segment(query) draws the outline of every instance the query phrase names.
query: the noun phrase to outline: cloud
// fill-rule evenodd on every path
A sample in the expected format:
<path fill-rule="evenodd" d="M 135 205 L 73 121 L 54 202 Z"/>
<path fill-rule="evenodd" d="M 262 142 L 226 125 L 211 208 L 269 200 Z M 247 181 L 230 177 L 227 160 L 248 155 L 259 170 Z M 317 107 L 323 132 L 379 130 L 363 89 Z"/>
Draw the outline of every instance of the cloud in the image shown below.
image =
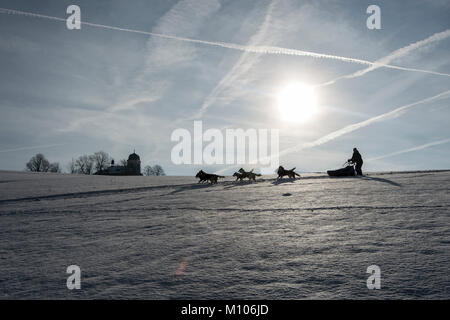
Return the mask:
<path fill-rule="evenodd" d="M 378 160 L 407 153 L 422 150 L 433 146 L 445 144 L 450 142 L 450 138 L 442 140 L 441 140 L 424 144 L 422 145 L 411 148 L 406 149 L 395 152 L 380 156 L 374 157 L 367 160 L 370 161 Z"/>
<path fill-rule="evenodd" d="M 249 46 L 223 42 L 218 42 L 202 40 L 178 36 L 144 31 L 126 28 L 116 27 L 82 21 L 82 25 L 118 31 L 147 35 L 155 37 L 192 43 L 218 47 L 241 51 L 252 53 L 279 55 L 285 55 L 302 56 L 316 58 L 328 59 L 345 62 L 366 65 L 378 67 L 382 67 L 400 70 L 426 73 L 450 77 L 450 74 L 414 68 L 409 68 L 387 64 L 380 62 L 373 62 L 361 59 L 313 52 L 273 46 Z M 14 14 L 65 22 L 66 19 L 50 16 L 27 12 L 2 8 L 0 8 L 0 13 Z"/>
<path fill-rule="evenodd" d="M 155 102 L 159 100 L 163 96 L 164 92 L 168 89 L 169 85 L 166 81 L 161 81 L 157 82 L 153 82 L 151 87 L 146 90 L 140 90 L 131 94 L 128 94 L 118 102 L 108 109 L 112 112 L 127 110 L 134 110 L 138 105 L 143 104 L 150 104 Z"/>
<path fill-rule="evenodd" d="M 388 64 L 394 60 L 403 57 L 407 55 L 413 51 L 436 42 L 438 42 L 450 37 L 450 29 L 433 34 L 425 39 L 412 43 L 409 45 L 396 50 L 392 52 L 388 55 L 374 62 L 374 64 L 369 67 L 365 69 L 354 72 L 354 73 L 342 76 L 318 85 L 317 87 L 327 86 L 335 83 L 340 80 L 345 79 L 349 79 L 359 77 L 367 73 L 375 70 Z M 400 68 L 401 70 L 412 71 L 416 71 L 439 75 L 446 75 L 438 72 L 430 71 L 420 70 L 412 68 Z"/>

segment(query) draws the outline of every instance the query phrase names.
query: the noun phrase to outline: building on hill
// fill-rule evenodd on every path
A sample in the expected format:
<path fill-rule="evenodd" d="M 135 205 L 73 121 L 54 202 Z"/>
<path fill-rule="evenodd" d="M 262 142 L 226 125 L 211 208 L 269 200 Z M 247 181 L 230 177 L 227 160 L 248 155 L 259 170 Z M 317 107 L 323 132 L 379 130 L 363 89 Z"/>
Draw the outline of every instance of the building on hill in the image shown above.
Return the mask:
<path fill-rule="evenodd" d="M 129 155 L 126 166 L 117 166 L 114 164 L 114 160 L 111 161 L 111 166 L 103 170 L 97 172 L 96 174 L 101 175 L 114 175 L 133 176 L 137 176 L 142 175 L 141 170 L 141 163 L 139 155 L 137 155 L 134 151 L 133 153 Z"/>

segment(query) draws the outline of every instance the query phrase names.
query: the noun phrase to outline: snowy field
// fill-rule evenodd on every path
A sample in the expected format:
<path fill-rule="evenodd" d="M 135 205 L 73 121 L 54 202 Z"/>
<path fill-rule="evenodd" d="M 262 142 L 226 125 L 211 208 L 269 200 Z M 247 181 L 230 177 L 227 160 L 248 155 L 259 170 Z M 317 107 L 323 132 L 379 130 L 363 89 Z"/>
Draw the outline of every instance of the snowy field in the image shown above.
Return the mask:
<path fill-rule="evenodd" d="M 379 173 L 360 178 L 330 178 L 322 174 L 306 174 L 300 180 L 276 182 L 272 177 L 265 177 L 254 183 L 240 183 L 228 178 L 215 185 L 198 185 L 194 177 L 115 177 L 28 173 L 2 171 L 0 175 L 0 298 L 69 299 L 333 299 L 345 298 L 366 299 L 450 299 L 450 172 Z M 81 290 L 68 290 L 66 286 L 66 267 L 77 264 L 81 269 Z M 366 268 L 377 264 L 381 269 L 381 290 L 368 290 Z"/>

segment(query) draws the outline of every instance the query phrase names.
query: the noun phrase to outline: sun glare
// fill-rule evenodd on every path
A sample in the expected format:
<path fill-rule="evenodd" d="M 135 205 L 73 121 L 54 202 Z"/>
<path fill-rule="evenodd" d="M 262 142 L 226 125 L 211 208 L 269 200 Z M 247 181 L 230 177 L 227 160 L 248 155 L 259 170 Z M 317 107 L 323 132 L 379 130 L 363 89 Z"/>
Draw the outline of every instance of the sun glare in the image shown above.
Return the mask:
<path fill-rule="evenodd" d="M 295 122 L 299 123 L 309 121 L 317 112 L 317 98 L 313 87 L 300 83 L 292 83 L 283 88 L 278 95 L 278 107 L 280 114 L 280 118 L 284 121 Z"/>

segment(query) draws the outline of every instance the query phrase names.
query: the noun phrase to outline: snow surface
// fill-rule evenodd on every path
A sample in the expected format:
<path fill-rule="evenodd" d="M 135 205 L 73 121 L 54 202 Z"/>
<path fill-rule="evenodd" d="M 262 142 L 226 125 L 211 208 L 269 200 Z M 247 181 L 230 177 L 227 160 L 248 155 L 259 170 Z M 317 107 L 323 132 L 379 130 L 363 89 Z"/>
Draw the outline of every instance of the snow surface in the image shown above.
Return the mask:
<path fill-rule="evenodd" d="M 200 184 L 192 177 L 118 177 L 28 173 L 0 171 L 0 298 L 65 299 L 328 299 L 348 298 L 363 299 L 450 299 L 450 172 L 376 173 L 366 177 L 330 178 L 322 174 L 307 174 L 301 179 L 276 181 L 271 177 L 264 177 L 255 183 L 240 183 L 228 178 L 216 185 Z M 68 290 L 66 286 L 66 267 L 74 264 L 81 267 L 81 290 Z M 377 264 L 381 269 L 381 290 L 368 290 L 366 268 Z"/>

